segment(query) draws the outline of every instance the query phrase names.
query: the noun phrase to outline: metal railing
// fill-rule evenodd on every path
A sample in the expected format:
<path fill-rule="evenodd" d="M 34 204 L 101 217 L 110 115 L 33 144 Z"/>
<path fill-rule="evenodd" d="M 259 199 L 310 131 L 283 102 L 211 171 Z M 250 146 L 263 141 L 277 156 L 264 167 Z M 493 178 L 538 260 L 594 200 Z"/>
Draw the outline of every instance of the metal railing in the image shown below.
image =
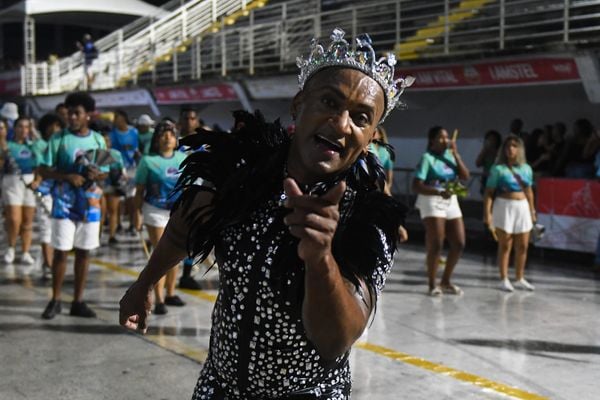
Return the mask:
<path fill-rule="evenodd" d="M 445 16 L 460 6 L 465 7 L 459 0 L 418 1 L 414 0 L 373 1 L 315 13 L 285 13 L 281 6 L 273 7 L 270 12 L 281 10 L 279 20 L 270 18 L 258 23 L 262 10 L 255 10 L 253 19 L 218 32 L 205 35 L 194 43 L 188 52 L 178 54 L 176 68 L 174 62 L 158 64 L 154 73 L 139 76 L 136 83 L 148 85 L 158 85 L 212 76 L 268 74 L 294 70 L 296 57 L 306 52 L 310 41 L 314 37 L 325 38 L 336 26 L 344 29 L 350 38 L 361 32 L 369 32 L 378 50 L 392 51 L 399 42 L 401 46 L 420 29 Z M 419 60 L 441 61 L 452 57 L 463 57 L 473 55 L 496 55 L 505 53 L 565 50 L 581 45 L 600 44 L 600 0 L 501 0 L 486 3 L 469 18 L 458 22 L 446 21 L 442 36 L 428 38 L 429 45 L 418 52 Z"/>
<path fill-rule="evenodd" d="M 179 6 L 166 14 L 143 18 L 96 41 L 95 45 L 99 52 L 98 58 L 94 60 L 92 70 L 94 75 L 93 89 L 111 89 L 147 70 L 151 70 L 157 62 L 168 59 L 172 53 L 183 50 L 192 38 L 211 30 L 216 31 L 222 19 L 224 25 L 234 23 L 236 19 L 246 14 L 250 9 L 264 6 L 268 0 L 192 0 L 185 2 L 172 1 L 167 4 L 172 7 Z M 27 64 L 22 68 L 23 81 L 22 94 L 44 94 L 65 92 L 78 88 L 87 89 L 87 82 L 84 78 L 84 61 L 81 53 L 75 53 L 69 57 L 63 58 L 51 64 L 47 62 Z"/>
<path fill-rule="evenodd" d="M 499 0 L 486 2 L 472 11 L 468 19 L 456 20 L 450 17 L 458 9 L 463 10 L 468 3 L 463 0 L 434 0 L 425 2 L 414 0 L 372 0 L 368 2 L 342 1 L 324 11 L 318 0 L 304 1 L 288 1 L 238 14 L 239 10 L 253 2 L 236 0 L 201 0 L 189 2 L 163 18 L 131 35 L 126 41 L 117 30 L 117 47 L 114 38 L 106 39 L 114 47 L 104 51 L 100 47 L 100 58 L 94 62 L 97 76 L 92 89 L 108 89 L 126 85 L 156 85 L 200 79 L 209 76 L 219 77 L 235 74 L 275 73 L 294 69 L 296 57 L 307 51 L 307 45 L 313 37 L 323 38 L 336 27 L 344 29 L 349 37 L 368 31 L 379 50 L 393 51 L 397 44 L 407 44 L 419 29 L 434 26 L 436 22 L 443 25 L 442 33 L 425 38 L 428 45 L 417 50 L 417 59 L 436 61 L 457 57 L 503 54 L 507 52 L 565 50 L 581 45 L 600 43 L 600 0 Z M 57 93 L 71 90 L 81 83 L 83 75 L 80 55 L 74 55 L 55 64 L 38 63 L 25 70 L 25 94 Z"/>

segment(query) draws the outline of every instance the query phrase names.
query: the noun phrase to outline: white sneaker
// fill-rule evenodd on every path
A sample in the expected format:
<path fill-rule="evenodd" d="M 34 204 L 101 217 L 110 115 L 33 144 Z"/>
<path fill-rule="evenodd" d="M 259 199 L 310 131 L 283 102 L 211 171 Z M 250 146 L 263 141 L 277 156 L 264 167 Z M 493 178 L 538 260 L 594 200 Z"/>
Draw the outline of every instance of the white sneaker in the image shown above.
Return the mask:
<path fill-rule="evenodd" d="M 26 252 L 22 254 L 21 259 L 21 263 L 24 264 L 28 265 L 32 265 L 35 263 L 35 259 L 33 258 L 29 252 Z"/>
<path fill-rule="evenodd" d="M 513 292 L 514 290 L 514 288 L 508 278 L 506 278 L 502 280 L 500 284 L 500 289 L 507 292 Z"/>
<path fill-rule="evenodd" d="M 13 263 L 15 258 L 15 248 L 13 247 L 8 247 L 6 252 L 4 256 L 4 261 L 9 264 Z"/>
<path fill-rule="evenodd" d="M 535 287 L 531 284 L 524 278 L 521 279 L 515 282 L 515 284 L 518 288 L 523 290 L 534 291 L 535 289 Z"/>

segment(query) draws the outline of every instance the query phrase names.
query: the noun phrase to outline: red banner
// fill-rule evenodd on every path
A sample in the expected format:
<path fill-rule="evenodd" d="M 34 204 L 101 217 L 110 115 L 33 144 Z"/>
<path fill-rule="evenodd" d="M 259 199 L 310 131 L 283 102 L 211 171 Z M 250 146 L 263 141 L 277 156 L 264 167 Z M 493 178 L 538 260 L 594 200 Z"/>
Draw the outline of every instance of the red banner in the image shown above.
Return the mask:
<path fill-rule="evenodd" d="M 220 101 L 232 101 L 239 100 L 238 96 L 233 87 L 227 84 L 216 84 L 214 85 L 197 85 L 182 87 L 167 87 L 155 88 L 153 91 L 158 105 L 192 103 L 202 103 Z"/>
<path fill-rule="evenodd" d="M 546 83 L 572 81 L 579 81 L 580 77 L 574 58 L 544 58 L 538 59 L 503 61 L 462 65 L 453 65 L 441 67 L 409 68 L 397 70 L 397 75 L 402 76 L 410 75 L 416 78 L 413 88 L 422 89 L 432 88 L 482 86 L 511 85 L 539 83 Z"/>
<path fill-rule="evenodd" d="M 5 95 L 16 96 L 21 94 L 21 79 L 19 71 L 12 71 L 10 72 L 0 73 L 0 95 Z"/>
<path fill-rule="evenodd" d="M 600 182 L 591 180 L 543 178 L 538 180 L 537 189 L 537 200 L 538 222 L 546 227 L 546 235 L 535 245 L 541 247 L 594 253 L 596 248 L 596 242 L 600 234 Z"/>
<path fill-rule="evenodd" d="M 600 219 L 600 182 L 592 180 L 575 179 L 540 178 L 537 182 L 537 209 L 538 213 L 587 218 Z"/>

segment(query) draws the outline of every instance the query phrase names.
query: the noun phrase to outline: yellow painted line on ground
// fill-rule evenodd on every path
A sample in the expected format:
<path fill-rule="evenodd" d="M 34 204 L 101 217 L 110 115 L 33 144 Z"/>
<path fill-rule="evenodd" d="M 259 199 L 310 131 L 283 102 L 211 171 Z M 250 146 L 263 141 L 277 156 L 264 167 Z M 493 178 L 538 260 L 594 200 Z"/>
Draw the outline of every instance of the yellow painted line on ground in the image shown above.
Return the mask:
<path fill-rule="evenodd" d="M 485 378 L 436 363 L 432 362 L 387 348 L 366 342 L 358 342 L 354 347 L 368 351 L 423 369 L 453 378 L 457 380 L 472 384 L 479 387 L 507 395 L 517 399 L 528 400 L 548 400 L 548 398 L 500 383 L 489 380 Z"/>
<path fill-rule="evenodd" d="M 467 372 L 462 371 L 407 354 L 374 344 L 366 342 L 357 342 L 354 347 L 367 351 L 426 370 L 483 388 L 507 395 L 519 400 L 548 400 L 548 398 L 481 377 Z M 148 338 L 161 346 L 192 359 L 202 362 L 206 359 L 206 352 L 189 347 L 174 339 L 161 335 L 147 335 Z M 137 277 L 138 272 L 118 266 L 118 265 L 97 259 L 93 259 L 92 263 L 99 265 L 114 271 L 123 273 Z M 184 289 L 177 289 L 187 294 L 210 302 L 215 302 L 217 296 L 213 294 L 202 291 L 196 291 Z"/>
<path fill-rule="evenodd" d="M 164 348 L 191 359 L 200 363 L 204 363 L 207 357 L 208 353 L 207 351 L 202 349 L 191 347 L 172 337 L 167 336 L 159 334 L 147 334 L 143 336 L 143 337 L 156 344 Z"/>
<path fill-rule="evenodd" d="M 138 278 L 139 272 L 131 269 L 125 268 L 113 263 L 104 261 L 99 259 L 92 259 L 91 262 L 95 264 L 99 265 L 113 271 L 129 275 Z M 182 292 L 200 299 L 212 302 L 216 302 L 217 295 L 200 290 L 200 291 L 184 289 L 176 289 Z"/>

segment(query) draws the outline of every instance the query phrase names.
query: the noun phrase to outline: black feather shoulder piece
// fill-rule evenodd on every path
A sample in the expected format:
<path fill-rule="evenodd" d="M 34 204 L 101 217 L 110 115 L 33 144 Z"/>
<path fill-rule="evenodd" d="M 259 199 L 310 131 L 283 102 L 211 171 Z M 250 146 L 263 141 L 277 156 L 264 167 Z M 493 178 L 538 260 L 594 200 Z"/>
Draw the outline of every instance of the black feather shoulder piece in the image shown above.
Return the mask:
<path fill-rule="evenodd" d="M 240 128 L 233 133 L 201 131 L 182 140 L 182 145 L 190 147 L 190 154 L 182 165 L 182 173 L 175 190 L 181 190 L 182 194 L 173 209 L 184 207 L 189 229 L 187 240 L 188 253 L 198 260 L 204 260 L 215 245 L 215 240 L 224 229 L 244 221 L 256 210 L 281 191 L 291 139 L 278 120 L 268 124 L 259 110 L 253 114 L 243 111 L 234 112 L 235 126 Z M 381 266 L 384 245 L 392 255 L 396 244 L 398 227 L 403 221 L 407 208 L 382 192 L 385 173 L 376 156 L 369 152 L 360 157 L 348 170 L 329 180 L 302 188 L 307 193 L 321 196 L 341 180 L 345 180 L 348 188 L 340 205 L 340 223 L 334 239 L 333 253 L 340 266 L 342 274 L 357 286 L 359 278 L 365 281 L 373 295 L 376 284 L 373 280 L 375 269 Z M 198 191 L 212 192 L 214 196 L 212 204 L 203 208 L 194 207 L 192 203 Z M 283 259 L 300 263 L 295 246 L 284 250 Z"/>
<path fill-rule="evenodd" d="M 201 260 L 206 258 L 214 245 L 214 237 L 225 228 L 241 221 L 245 218 L 271 194 L 280 187 L 283 177 L 283 167 L 290 141 L 289 136 L 278 120 L 273 123 L 267 123 L 259 110 L 253 114 L 237 110 L 234 114 L 236 130 L 232 133 L 220 131 L 200 131 L 181 140 L 181 145 L 189 147 L 190 153 L 181 165 L 182 173 L 174 190 L 183 192 L 172 210 L 182 206 L 187 210 L 186 217 L 191 228 L 188 234 L 188 253 Z M 206 191 L 214 194 L 212 204 L 203 208 L 193 207 L 191 203 L 199 191 Z"/>

